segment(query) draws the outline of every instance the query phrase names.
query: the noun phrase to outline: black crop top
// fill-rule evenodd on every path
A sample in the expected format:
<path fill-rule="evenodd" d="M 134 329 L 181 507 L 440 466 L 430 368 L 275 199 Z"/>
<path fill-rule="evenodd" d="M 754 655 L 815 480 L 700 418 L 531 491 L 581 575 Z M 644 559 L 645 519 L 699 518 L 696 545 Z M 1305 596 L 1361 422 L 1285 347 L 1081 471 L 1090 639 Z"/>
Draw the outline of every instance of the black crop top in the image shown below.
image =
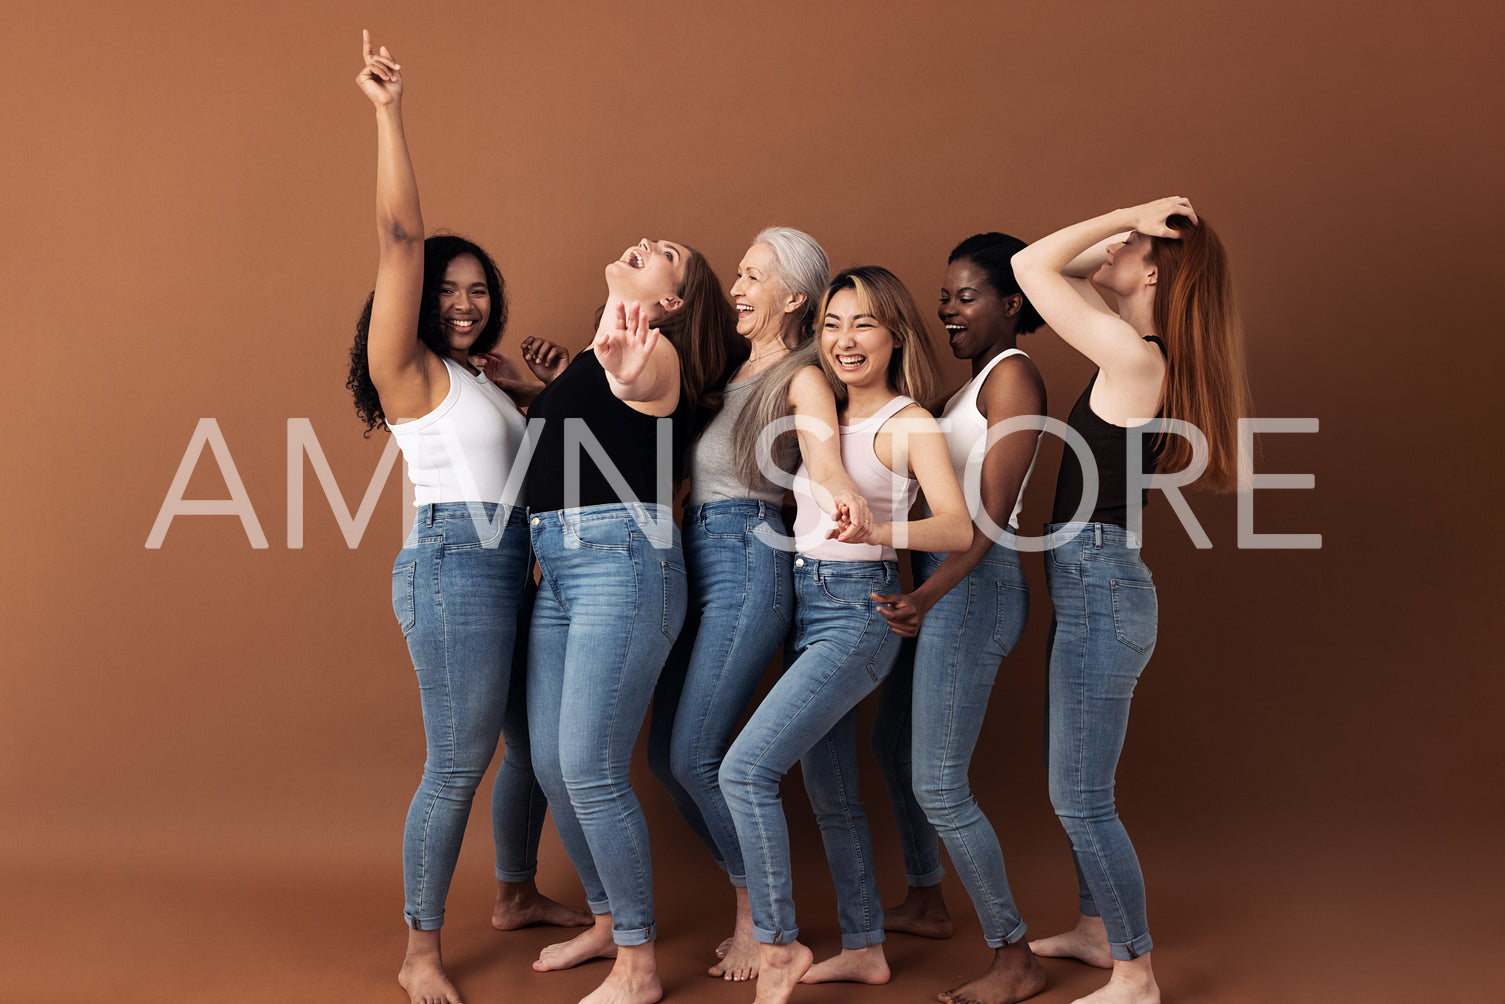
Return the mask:
<path fill-rule="evenodd" d="M 1094 374 L 1072 409 L 1067 424 L 1085 439 L 1096 462 L 1099 478 L 1096 507 L 1086 521 L 1104 523 L 1126 528 L 1128 503 L 1128 477 L 1127 464 L 1128 428 L 1112 425 L 1091 410 L 1090 398 L 1098 373 Z M 1052 518 L 1053 524 L 1071 521 L 1083 495 L 1082 469 L 1075 452 L 1068 445 L 1063 453 L 1056 489 Z M 1141 436 L 1140 472 L 1145 475 L 1155 472 L 1161 451 L 1157 436 L 1149 434 Z M 1156 335 L 1145 339 L 1154 342 L 1164 354 L 1164 342 Z M 1142 491 L 1141 508 L 1148 502 L 1148 488 Z"/>
<path fill-rule="evenodd" d="M 564 372 L 536 397 L 529 409 L 529 420 L 545 419 L 530 462 L 525 495 L 529 511 L 539 512 L 628 501 L 612 486 L 590 452 L 592 435 L 639 503 L 672 505 L 672 482 L 669 497 L 661 498 L 657 482 L 659 421 L 671 422 L 671 466 L 673 483 L 679 481 L 691 413 L 683 394 L 674 413 L 663 420 L 638 411 L 613 395 L 606 373 L 591 349 L 580 352 Z M 579 470 L 579 498 L 565 497 L 566 419 L 583 420 L 584 429 L 574 437 L 571 462 Z"/>

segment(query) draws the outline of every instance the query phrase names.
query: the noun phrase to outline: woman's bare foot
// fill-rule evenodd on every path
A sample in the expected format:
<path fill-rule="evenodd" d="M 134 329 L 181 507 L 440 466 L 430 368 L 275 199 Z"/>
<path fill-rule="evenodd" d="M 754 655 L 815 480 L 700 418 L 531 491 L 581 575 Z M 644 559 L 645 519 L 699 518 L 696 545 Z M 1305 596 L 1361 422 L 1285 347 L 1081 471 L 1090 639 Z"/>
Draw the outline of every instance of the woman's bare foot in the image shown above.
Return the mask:
<path fill-rule="evenodd" d="M 1104 924 L 1101 918 L 1081 915 L 1075 928 L 1070 932 L 1030 942 L 1029 946 L 1035 955 L 1042 957 L 1074 958 L 1099 968 L 1114 968 L 1115 963 L 1108 944 Z"/>
<path fill-rule="evenodd" d="M 736 891 L 737 897 L 737 911 L 733 937 L 724 940 L 715 952 L 721 961 L 707 970 L 708 975 L 730 981 L 744 981 L 757 978 L 760 958 L 760 947 L 755 938 L 748 894 L 746 888 L 738 887 Z"/>
<path fill-rule="evenodd" d="M 884 908 L 883 924 L 884 930 L 937 939 L 950 938 L 954 932 L 954 924 L 945 905 L 941 885 L 936 885 L 924 887 L 909 887 L 905 900 L 898 907 Z"/>
<path fill-rule="evenodd" d="M 439 943 L 439 930 L 421 931 L 409 929 L 407 953 L 398 975 L 398 982 L 409 995 L 411 1004 L 460 1004 L 461 1000 L 458 990 L 448 978 L 442 964 Z"/>
<path fill-rule="evenodd" d="M 1150 955 L 1146 954 L 1134 960 L 1114 960 L 1113 973 L 1107 985 L 1083 998 L 1079 998 L 1074 1004 L 1159 1004 L 1161 997 L 1150 965 Z"/>
<path fill-rule="evenodd" d="M 881 944 L 857 950 L 844 949 L 836 956 L 812 965 L 800 979 L 802 983 L 842 982 L 854 982 L 875 985 L 886 984 L 891 975 Z"/>
<path fill-rule="evenodd" d="M 612 938 L 612 922 L 611 913 L 596 915 L 592 926 L 571 940 L 546 946 L 531 966 L 535 971 L 543 972 L 567 969 L 596 958 L 615 958 L 619 952 Z"/>
<path fill-rule="evenodd" d="M 657 974 L 653 942 L 620 947 L 612 971 L 601 985 L 581 1000 L 579 1004 L 654 1004 L 663 997 L 662 985 Z"/>
<path fill-rule="evenodd" d="M 798 941 L 781 945 L 762 944 L 757 991 L 754 1004 L 787 1004 L 795 987 L 811 966 L 814 957 L 811 950 Z"/>
<path fill-rule="evenodd" d="M 1046 984 L 1046 974 L 1027 943 L 1022 940 L 995 950 L 993 962 L 983 974 L 957 987 L 940 993 L 936 999 L 944 1004 L 1013 1004 L 1026 999 L 1040 992 Z"/>
<path fill-rule="evenodd" d="M 496 897 L 491 924 L 497 931 L 509 931 L 536 925 L 571 927 L 590 926 L 594 921 L 588 912 L 563 905 L 539 892 L 534 881 L 530 879 L 523 882 L 505 882 L 498 880 Z"/>

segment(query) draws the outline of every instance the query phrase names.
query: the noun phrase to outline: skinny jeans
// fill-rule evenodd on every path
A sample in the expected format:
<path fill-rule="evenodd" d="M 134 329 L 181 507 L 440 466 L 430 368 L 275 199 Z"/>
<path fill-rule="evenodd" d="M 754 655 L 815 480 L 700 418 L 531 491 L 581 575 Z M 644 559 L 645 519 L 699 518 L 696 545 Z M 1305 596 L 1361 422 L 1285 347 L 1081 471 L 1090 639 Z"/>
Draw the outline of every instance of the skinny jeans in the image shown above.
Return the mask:
<path fill-rule="evenodd" d="M 917 640 L 904 646 L 896 668 L 883 685 L 872 733 L 872 746 L 889 791 L 903 851 L 908 884 L 915 887 L 936 885 L 944 875 L 937 836 L 941 836 L 976 909 L 987 944 L 995 949 L 1020 940 L 1026 929 L 1009 888 L 1000 842 L 969 787 L 969 771 L 1000 662 L 1018 642 L 1028 616 L 1029 596 L 1017 551 L 1005 542 L 995 543 L 971 572 L 926 612 Z M 917 551 L 911 553 L 916 586 L 931 578 L 947 555 Z"/>
<path fill-rule="evenodd" d="M 734 886 L 746 886 L 743 857 L 732 818 L 718 781 L 721 762 L 765 668 L 785 638 L 793 613 L 792 554 L 766 544 L 758 533 L 787 534 L 778 508 L 760 500 L 714 500 L 686 510 L 682 523 L 690 596 L 686 623 L 669 657 L 655 694 L 648 749 L 650 765 L 693 832 L 708 847 Z"/>
<path fill-rule="evenodd" d="M 614 943 L 635 946 L 655 939 L 651 861 L 646 820 L 628 778 L 631 755 L 659 675 L 686 614 L 686 580 L 680 536 L 666 505 L 614 503 L 529 513 L 529 529 L 542 576 L 530 626 L 527 701 L 535 770 L 549 800 L 561 839 L 580 876 L 593 914 L 612 913 Z"/>
<path fill-rule="evenodd" d="M 443 925 L 444 907 L 476 789 L 495 752 L 499 737 L 506 735 L 505 752 L 492 791 L 492 820 L 498 879 L 523 882 L 536 873 L 538 845 L 547 804 L 532 771 L 522 687 L 512 687 L 519 610 L 530 565 L 528 537 L 521 510 L 509 513 L 490 502 L 428 504 L 418 509 L 410 535 L 393 563 L 392 608 L 408 645 L 418 683 L 427 752 L 422 777 L 409 808 L 403 835 L 404 919 L 411 928 L 434 931 Z"/>
<path fill-rule="evenodd" d="M 1137 855 L 1116 810 L 1114 791 L 1116 767 L 1123 747 L 1134 688 L 1156 644 L 1158 609 L 1151 573 L 1142 560 L 1133 534 L 1110 523 L 1048 524 L 1045 533 L 1065 532 L 1073 535 L 1046 555 L 1047 584 L 1056 613 L 1050 636 L 1047 729 L 1048 774 L 1051 802 L 1070 840 L 1079 881 L 1080 913 L 1103 918 L 1113 959 L 1128 960 L 1150 953 L 1153 943 L 1148 929 L 1144 883 Z"/>

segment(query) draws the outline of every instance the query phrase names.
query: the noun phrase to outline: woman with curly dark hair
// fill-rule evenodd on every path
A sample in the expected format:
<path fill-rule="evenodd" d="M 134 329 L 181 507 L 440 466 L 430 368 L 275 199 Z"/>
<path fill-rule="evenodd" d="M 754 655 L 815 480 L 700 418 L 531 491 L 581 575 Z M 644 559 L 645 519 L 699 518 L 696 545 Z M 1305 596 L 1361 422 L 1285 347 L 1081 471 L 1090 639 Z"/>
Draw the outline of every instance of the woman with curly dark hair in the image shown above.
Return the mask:
<path fill-rule="evenodd" d="M 408 948 L 398 979 L 415 1004 L 458 1004 L 460 995 L 445 973 L 439 949 L 445 904 L 474 794 L 505 728 L 508 746 L 492 793 L 498 888 L 492 923 L 501 930 L 537 923 L 584 926 L 587 916 L 539 895 L 533 879 L 545 803 L 531 768 L 521 687 L 509 697 L 519 606 L 530 570 L 528 536 L 510 470 L 525 428 L 516 404 L 476 371 L 470 360 L 491 351 L 501 336 L 507 313 L 503 280 L 487 253 L 462 237 L 443 235 L 424 240 L 417 186 L 401 123 L 401 69 L 384 46 L 375 54 L 365 32 L 358 84 L 376 108 L 378 135 L 377 205 L 379 260 L 375 289 L 359 321 L 348 383 L 368 432 L 384 423 L 404 450 L 418 508 L 412 530 L 393 566 L 392 601 L 418 676 L 427 748 L 423 776 L 408 812 L 402 847 Z"/>

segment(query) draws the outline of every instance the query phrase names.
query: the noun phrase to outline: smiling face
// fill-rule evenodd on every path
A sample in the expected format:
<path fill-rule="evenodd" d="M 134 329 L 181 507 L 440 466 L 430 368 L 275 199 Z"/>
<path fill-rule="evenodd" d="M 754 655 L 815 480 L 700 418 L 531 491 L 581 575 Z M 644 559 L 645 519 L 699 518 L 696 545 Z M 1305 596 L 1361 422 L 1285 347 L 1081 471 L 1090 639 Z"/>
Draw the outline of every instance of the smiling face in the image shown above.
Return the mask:
<path fill-rule="evenodd" d="M 880 323 L 874 315 L 864 310 L 855 291 L 849 288 L 840 290 L 829 298 L 822 323 L 821 340 L 822 356 L 830 371 L 851 389 L 887 386 L 889 365 L 898 341 L 890 329 Z"/>
<path fill-rule="evenodd" d="M 756 341 L 766 336 L 781 337 L 791 318 L 797 318 L 798 307 L 804 302 L 804 295 L 786 290 L 779 272 L 779 264 L 772 245 L 758 242 L 750 247 L 738 265 L 737 278 L 730 290 L 737 316 L 737 332 L 743 336 Z"/>
<path fill-rule="evenodd" d="M 948 265 L 939 299 L 938 315 L 945 328 L 953 354 L 958 359 L 985 358 L 1014 345 L 1017 338 L 1017 319 L 1023 303 L 1022 295 L 1001 296 L 990 283 L 983 268 L 967 258 L 959 258 Z"/>
<path fill-rule="evenodd" d="M 1119 297 L 1129 297 L 1150 285 L 1154 285 L 1156 270 L 1148 256 L 1151 248 L 1151 239 L 1131 230 L 1123 242 L 1109 244 L 1107 248 L 1107 261 L 1091 276 L 1091 281 L 1096 285 L 1112 292 Z"/>
<path fill-rule="evenodd" d="M 685 279 L 687 251 L 683 245 L 664 240 L 650 240 L 645 238 L 637 244 L 627 248 L 619 259 L 608 264 L 605 271 L 609 291 L 612 297 L 628 302 L 636 301 L 649 311 L 650 319 L 655 320 L 683 305 L 679 293 Z"/>
<path fill-rule="evenodd" d="M 438 301 L 441 321 L 446 341 L 453 352 L 466 353 L 487 324 L 492 308 L 490 292 L 484 271 L 479 261 L 472 254 L 461 254 L 450 260 L 446 267 L 439 291 Z"/>

